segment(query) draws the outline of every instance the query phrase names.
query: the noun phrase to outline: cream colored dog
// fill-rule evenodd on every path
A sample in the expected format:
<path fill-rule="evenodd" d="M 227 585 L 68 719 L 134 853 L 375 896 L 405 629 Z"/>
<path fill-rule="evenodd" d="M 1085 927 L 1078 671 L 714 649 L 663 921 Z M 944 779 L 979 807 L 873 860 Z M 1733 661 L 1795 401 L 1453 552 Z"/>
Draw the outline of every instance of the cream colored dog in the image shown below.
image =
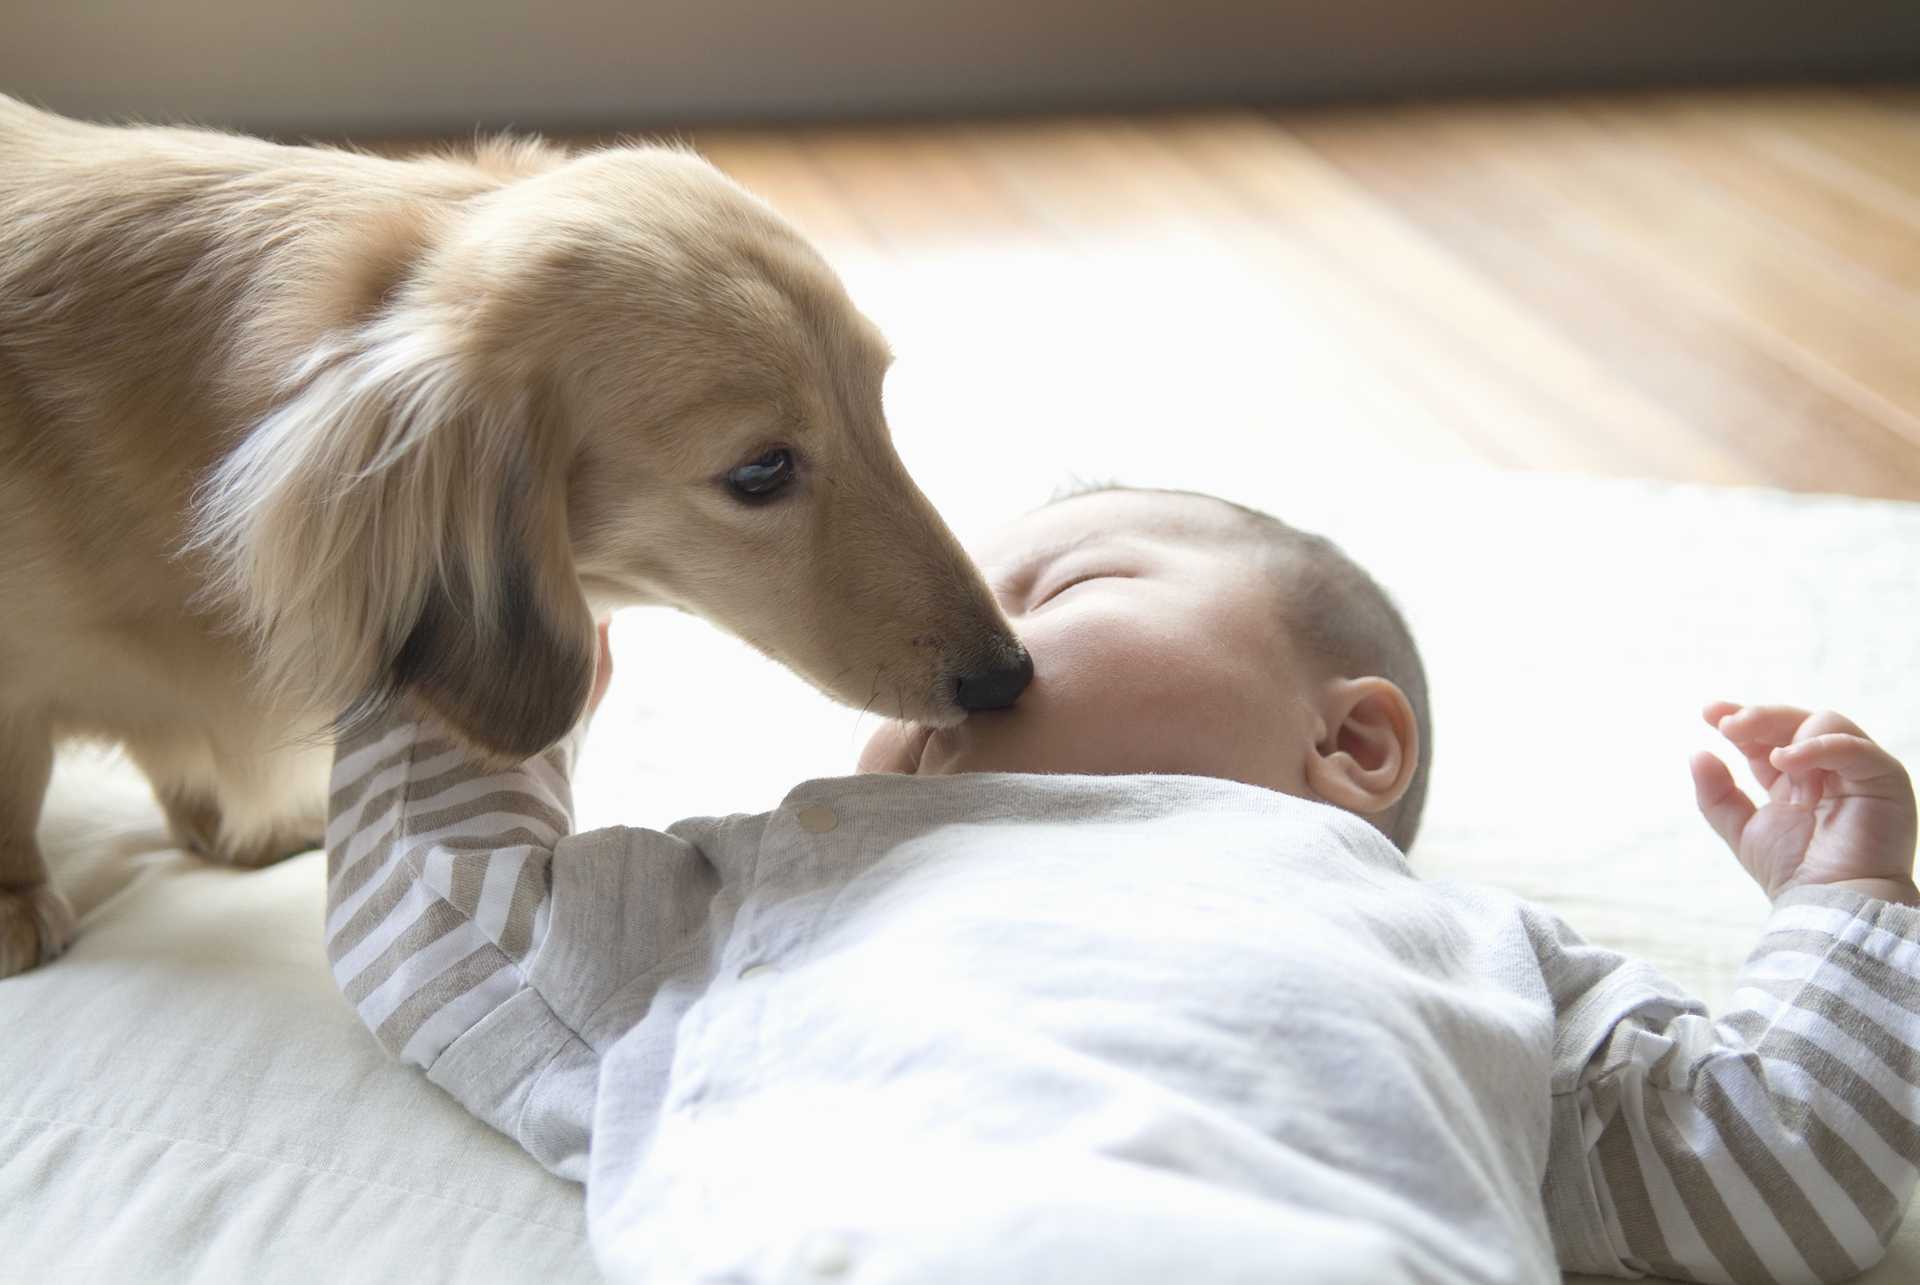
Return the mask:
<path fill-rule="evenodd" d="M 637 145 L 571 155 L 533 141 L 483 143 L 470 155 L 397 160 L 186 129 L 105 127 L 73 122 L 0 98 L 0 977 L 57 953 L 74 931 L 33 838 L 56 741 L 75 734 L 118 739 L 147 773 L 181 841 L 232 863 L 258 865 L 317 840 L 328 730 L 397 698 L 416 700 L 485 751 L 522 757 L 557 739 L 579 713 L 593 678 L 596 615 L 629 603 L 666 603 L 715 620 L 841 700 L 940 725 L 1016 699 L 1032 669 L 982 580 L 892 451 L 880 401 L 887 349 L 822 260 L 770 211 L 690 153 Z"/>

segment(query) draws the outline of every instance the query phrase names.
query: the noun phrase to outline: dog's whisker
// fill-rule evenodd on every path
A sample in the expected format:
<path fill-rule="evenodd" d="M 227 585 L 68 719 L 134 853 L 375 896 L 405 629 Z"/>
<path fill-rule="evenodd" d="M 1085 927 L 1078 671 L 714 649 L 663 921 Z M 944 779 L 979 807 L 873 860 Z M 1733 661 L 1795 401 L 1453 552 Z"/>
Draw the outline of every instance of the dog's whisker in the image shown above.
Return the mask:
<path fill-rule="evenodd" d="M 876 672 L 875 682 L 869 696 L 858 712 L 849 729 L 849 749 L 861 733 L 861 722 L 870 711 L 878 695 L 879 679 L 878 672 Z"/>

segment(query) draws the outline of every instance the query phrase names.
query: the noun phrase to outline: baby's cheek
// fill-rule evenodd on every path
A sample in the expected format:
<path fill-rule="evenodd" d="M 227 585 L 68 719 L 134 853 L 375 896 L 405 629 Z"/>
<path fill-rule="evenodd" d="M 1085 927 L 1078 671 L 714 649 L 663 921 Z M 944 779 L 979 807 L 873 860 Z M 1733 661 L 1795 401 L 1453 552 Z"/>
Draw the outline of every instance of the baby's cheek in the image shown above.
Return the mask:
<path fill-rule="evenodd" d="M 1111 658 L 1109 663 L 1084 669 L 1060 694 L 1060 717 L 1053 719 L 1054 742 L 1060 753 L 1083 760 L 1076 770 L 1108 772 L 1182 771 L 1185 749 L 1207 716 L 1195 707 L 1193 689 L 1162 658 L 1143 652 Z"/>
<path fill-rule="evenodd" d="M 1135 755 L 1155 758 L 1150 769 L 1243 779 L 1256 765 L 1245 761 L 1250 742 L 1257 744 L 1277 730 L 1268 728 L 1267 693 L 1252 685 L 1237 683 L 1230 668 L 1210 665 L 1202 657 L 1161 657 L 1158 664 L 1132 670 L 1131 694 L 1124 702 L 1125 734 L 1133 742 Z"/>
<path fill-rule="evenodd" d="M 1179 676 L 1178 651 L 1167 648 L 1159 623 L 1097 608 L 1061 611 L 1033 621 L 1023 634 L 1036 663 L 1035 679 L 1012 710 L 970 723 L 966 759 L 971 770 L 1101 773 L 1179 770 L 1165 762 L 1167 739 L 1161 732 L 1167 719 L 1191 714 L 1182 707 L 1187 680 Z"/>

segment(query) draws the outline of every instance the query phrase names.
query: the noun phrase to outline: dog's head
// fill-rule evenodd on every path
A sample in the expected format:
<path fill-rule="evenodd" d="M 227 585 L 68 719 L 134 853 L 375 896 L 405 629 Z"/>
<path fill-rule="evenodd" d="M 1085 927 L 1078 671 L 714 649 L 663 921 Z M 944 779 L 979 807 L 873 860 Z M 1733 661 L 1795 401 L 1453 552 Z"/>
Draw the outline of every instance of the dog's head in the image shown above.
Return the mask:
<path fill-rule="evenodd" d="M 401 268 L 377 312 L 307 362 L 290 397 L 229 456 L 203 494 L 202 529 L 260 636 L 269 679 L 286 689 L 361 710 L 403 694 L 425 705 L 479 747 L 507 757 L 528 754 L 558 738 L 579 714 L 593 674 L 595 612 L 630 603 L 663 602 L 713 620 L 844 702 L 938 725 L 1015 700 L 1033 671 L 983 580 L 892 450 L 880 400 L 888 350 L 820 257 L 771 212 L 694 156 L 661 148 L 621 148 L 576 158 L 473 199 Z"/>

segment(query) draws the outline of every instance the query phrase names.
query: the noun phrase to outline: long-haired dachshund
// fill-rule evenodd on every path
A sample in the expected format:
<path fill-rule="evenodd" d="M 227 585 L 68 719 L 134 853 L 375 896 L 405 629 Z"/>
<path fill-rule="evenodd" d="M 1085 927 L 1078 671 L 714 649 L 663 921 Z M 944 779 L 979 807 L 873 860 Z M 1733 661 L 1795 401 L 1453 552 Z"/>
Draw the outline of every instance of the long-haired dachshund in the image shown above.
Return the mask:
<path fill-rule="evenodd" d="M 196 130 L 78 124 L 0 96 L 0 763 L 0 977 L 32 966 L 68 943 L 74 919 L 50 885 L 34 832 L 56 742 L 75 734 L 119 740 L 149 777 L 181 842 L 228 862 L 256 865 L 312 843 L 319 831 L 328 730 L 397 698 L 415 701 L 485 752 L 522 757 L 557 739 L 579 714 L 594 674 L 596 616 L 622 604 L 666 603 L 713 620 L 841 700 L 940 725 L 1015 700 L 1033 671 L 992 595 L 892 450 L 880 400 L 888 350 L 820 257 L 770 211 L 691 153 L 641 145 L 572 154 L 532 141 L 483 142 L 469 154 L 400 160 Z"/>

